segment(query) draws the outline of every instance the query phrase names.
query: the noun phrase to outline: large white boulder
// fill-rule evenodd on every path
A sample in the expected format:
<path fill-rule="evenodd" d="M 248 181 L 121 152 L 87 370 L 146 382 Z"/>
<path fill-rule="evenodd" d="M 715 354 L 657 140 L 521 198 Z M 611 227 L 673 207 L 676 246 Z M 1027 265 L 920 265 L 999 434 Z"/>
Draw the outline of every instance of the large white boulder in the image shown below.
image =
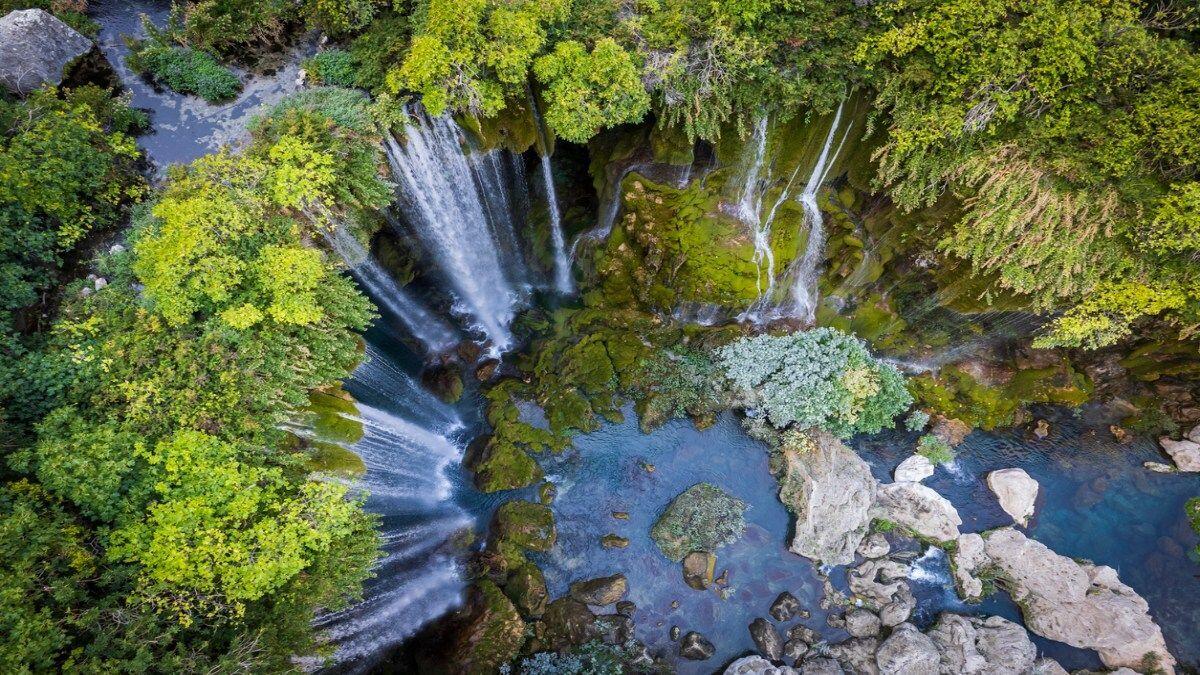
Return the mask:
<path fill-rule="evenodd" d="M 872 510 L 873 516 L 891 521 L 927 538 L 943 542 L 955 540 L 959 534 L 958 528 L 962 521 L 955 507 L 946 499 L 929 487 L 913 482 L 896 482 L 879 486 L 875 506 Z"/>
<path fill-rule="evenodd" d="M 1163 672 L 1174 673 L 1175 660 L 1167 650 L 1161 630 L 1151 617 L 1145 600 L 1120 580 L 1112 568 L 1074 560 L 1056 553 L 1038 541 L 1030 539 L 1013 527 L 993 531 L 983 538 L 983 553 L 972 550 L 969 557 L 963 555 L 962 544 L 969 534 L 959 539 L 960 549 L 955 558 L 957 574 L 977 579 L 976 575 L 984 570 L 1002 577 L 1013 598 L 1022 609 L 1026 627 L 1032 632 L 1076 647 L 1096 650 L 1105 665 L 1111 668 L 1141 668 L 1148 657 L 1156 661 Z"/>
<path fill-rule="evenodd" d="M 919 454 L 914 454 L 901 462 L 896 468 L 893 473 L 894 480 L 898 482 L 920 482 L 934 473 L 934 466 L 928 458 Z"/>
<path fill-rule="evenodd" d="M 990 472 L 986 479 L 987 485 L 997 497 L 1002 508 L 1018 525 L 1027 526 L 1029 518 L 1033 515 L 1040 485 L 1021 468 L 1007 468 Z"/>
<path fill-rule="evenodd" d="M 853 562 L 855 551 L 868 531 L 877 486 L 869 467 L 856 453 L 835 437 L 825 432 L 814 432 L 808 448 L 783 450 L 783 463 L 780 478 L 780 500 L 796 517 L 795 535 L 789 549 L 793 552 L 824 564 L 841 565 Z"/>
<path fill-rule="evenodd" d="M 62 82 L 65 67 L 92 49 L 92 42 L 51 14 L 41 9 L 15 10 L 0 18 L 0 83 L 12 93 L 23 96 L 46 84 L 57 85 Z"/>
<path fill-rule="evenodd" d="M 1187 438 L 1177 441 L 1167 437 L 1160 438 L 1160 443 L 1163 448 L 1172 458 L 1176 466 L 1180 471 L 1191 472 L 1200 472 L 1200 443 L 1190 438 L 1191 433 L 1200 436 L 1194 428 Z"/>

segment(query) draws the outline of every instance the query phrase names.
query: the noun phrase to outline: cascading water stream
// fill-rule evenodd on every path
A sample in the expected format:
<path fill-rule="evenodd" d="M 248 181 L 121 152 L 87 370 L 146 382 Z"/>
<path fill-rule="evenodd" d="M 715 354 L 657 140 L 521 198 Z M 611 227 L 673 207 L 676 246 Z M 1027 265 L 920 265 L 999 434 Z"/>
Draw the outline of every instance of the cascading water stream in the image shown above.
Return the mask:
<path fill-rule="evenodd" d="M 754 141 L 754 155 L 743 183 L 741 194 L 736 206 L 736 216 L 744 223 L 753 227 L 754 241 L 754 262 L 761 270 L 756 280 L 760 296 L 764 294 L 761 284 L 763 263 L 767 264 L 768 294 L 773 288 L 774 255 L 770 245 L 770 222 L 763 219 L 761 214 L 762 200 L 762 190 L 760 186 L 760 177 L 765 157 L 768 125 L 768 118 L 764 115 L 756 121 L 752 137 Z"/>
<path fill-rule="evenodd" d="M 439 353 L 452 349 L 459 341 L 456 331 L 448 324 L 431 312 L 394 280 L 390 275 L 353 236 L 338 225 L 328 238 L 335 251 L 342 257 L 351 273 L 378 305 L 401 322 L 413 337 L 423 344 L 428 353 Z"/>
<path fill-rule="evenodd" d="M 530 96 L 531 109 L 541 142 L 540 164 L 546 196 L 549 217 L 554 269 L 554 290 L 562 295 L 570 294 L 573 289 L 571 274 L 571 259 L 568 257 L 561 220 L 561 215 L 553 177 L 549 145 L 541 117 L 534 98 Z"/>
<path fill-rule="evenodd" d="M 823 217 L 817 202 L 816 196 L 826 177 L 849 132 L 843 135 L 842 141 L 831 156 L 830 151 L 839 126 L 844 105 L 844 100 L 837 108 L 820 153 L 807 182 L 799 197 L 809 229 L 805 252 L 795 268 L 793 284 L 784 314 L 811 322 L 814 318 L 817 299 L 817 274 L 824 248 L 825 235 Z"/>
<path fill-rule="evenodd" d="M 520 297 L 513 279 L 521 269 L 505 273 L 505 256 L 500 249 L 508 238 L 511 219 L 496 223 L 500 217 L 494 200 L 508 194 L 496 187 L 488 171 L 480 171 L 480 161 L 464 150 L 464 137 L 458 126 L 448 117 L 431 118 L 422 114 L 405 127 L 403 145 L 389 134 L 385 134 L 385 153 L 398 186 L 397 192 L 415 236 L 427 250 L 451 287 L 458 301 L 457 310 L 472 317 L 476 327 L 488 337 L 495 351 L 502 351 L 511 346 L 512 336 L 509 327 Z"/>
<path fill-rule="evenodd" d="M 348 608 L 319 616 L 314 624 L 338 645 L 334 659 L 354 670 L 370 668 L 370 661 L 388 647 L 414 634 L 420 627 L 461 603 L 466 583 L 451 543 L 459 533 L 474 526 L 474 518 L 454 501 L 454 487 L 447 471 L 462 460 L 463 450 L 451 437 L 464 426 L 454 409 L 432 396 L 386 354 L 368 342 L 367 359 L 344 384 L 356 399 L 364 436 L 349 448 L 361 457 L 368 471 L 355 485 L 368 493 L 366 508 L 380 516 L 380 539 L 384 556 L 374 567 L 375 578 L 367 583 L 362 601 Z"/>

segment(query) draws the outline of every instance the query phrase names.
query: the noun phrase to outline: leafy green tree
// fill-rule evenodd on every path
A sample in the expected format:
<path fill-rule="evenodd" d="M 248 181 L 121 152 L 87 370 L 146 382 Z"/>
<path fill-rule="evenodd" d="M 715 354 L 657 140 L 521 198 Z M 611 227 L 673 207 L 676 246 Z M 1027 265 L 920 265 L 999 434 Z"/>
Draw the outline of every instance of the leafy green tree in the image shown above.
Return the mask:
<path fill-rule="evenodd" d="M 641 82 L 635 58 L 609 37 L 599 41 L 589 53 L 581 43 L 573 41 L 558 42 L 553 52 L 537 59 L 535 70 L 538 80 L 547 86 L 544 93 L 547 102 L 545 116 L 548 125 L 563 139 L 583 143 L 602 129 L 624 123 L 640 121 L 649 109 L 650 98 Z"/>

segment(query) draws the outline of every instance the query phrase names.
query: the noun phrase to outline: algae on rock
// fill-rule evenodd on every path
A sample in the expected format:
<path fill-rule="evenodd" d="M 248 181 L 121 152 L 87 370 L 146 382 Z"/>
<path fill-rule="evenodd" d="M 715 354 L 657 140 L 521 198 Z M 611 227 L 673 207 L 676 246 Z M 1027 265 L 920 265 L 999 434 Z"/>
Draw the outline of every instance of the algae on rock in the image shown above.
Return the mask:
<path fill-rule="evenodd" d="M 691 551 L 715 552 L 717 548 L 732 543 L 740 537 L 745 528 L 744 513 L 747 507 L 746 503 L 729 495 L 714 485 L 707 483 L 699 483 L 689 488 L 673 500 L 651 529 L 651 537 L 667 559 L 679 562 Z"/>

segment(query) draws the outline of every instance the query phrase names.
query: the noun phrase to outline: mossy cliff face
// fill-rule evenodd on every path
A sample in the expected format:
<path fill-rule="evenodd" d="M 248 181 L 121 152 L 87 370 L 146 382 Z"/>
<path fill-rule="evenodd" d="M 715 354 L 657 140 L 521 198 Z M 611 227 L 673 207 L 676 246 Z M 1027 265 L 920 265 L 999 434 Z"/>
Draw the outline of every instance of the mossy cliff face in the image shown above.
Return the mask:
<path fill-rule="evenodd" d="M 301 411 L 297 422 L 308 430 L 302 437 L 296 437 L 296 442 L 306 447 L 310 456 L 307 467 L 313 471 L 348 477 L 358 477 L 365 473 L 366 467 L 361 458 L 347 448 L 361 439 L 364 433 L 362 424 L 358 419 L 359 412 L 353 398 L 337 384 L 310 392 L 308 406 Z"/>

